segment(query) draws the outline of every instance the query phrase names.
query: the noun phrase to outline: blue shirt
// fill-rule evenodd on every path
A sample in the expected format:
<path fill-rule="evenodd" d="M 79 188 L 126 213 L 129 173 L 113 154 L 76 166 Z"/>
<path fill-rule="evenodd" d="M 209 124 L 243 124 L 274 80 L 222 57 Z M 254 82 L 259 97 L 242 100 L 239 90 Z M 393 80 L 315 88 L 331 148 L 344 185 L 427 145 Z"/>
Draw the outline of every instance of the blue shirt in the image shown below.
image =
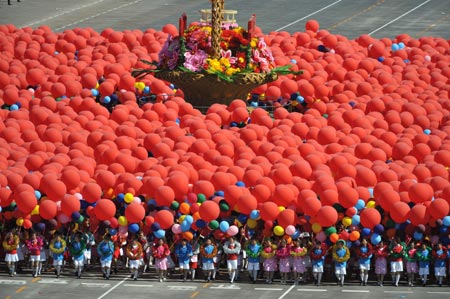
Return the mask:
<path fill-rule="evenodd" d="M 323 256 L 319 259 L 312 259 L 312 265 L 318 267 L 323 267 L 324 263 L 325 256 Z M 315 255 L 319 255 L 322 254 L 322 249 L 317 249 L 317 248 L 313 250 L 313 252 Z"/>
<path fill-rule="evenodd" d="M 248 247 L 248 251 L 251 253 L 256 254 L 260 251 L 261 247 L 262 246 L 258 244 L 252 245 L 251 243 Z M 260 257 L 259 256 L 255 257 L 253 257 L 249 255 L 248 258 L 248 262 L 251 263 L 258 263 L 260 261 Z"/>
<path fill-rule="evenodd" d="M 435 258 L 434 265 L 436 268 L 445 267 L 446 263 L 446 260 L 444 259 L 438 259 L 440 258 L 436 259 Z M 437 249 L 436 254 L 439 256 L 443 254 L 445 252 L 442 250 L 438 250 Z"/>
<path fill-rule="evenodd" d="M 112 241 L 108 241 L 104 240 L 100 242 L 97 248 L 97 251 L 100 256 L 101 260 L 105 261 L 112 260 L 113 255 L 114 251 L 114 245 Z"/>
<path fill-rule="evenodd" d="M 366 257 L 360 257 L 359 260 L 359 264 L 364 265 L 370 265 L 370 260 L 372 256 L 371 254 L 370 256 Z M 365 247 L 361 246 L 360 249 L 361 253 L 366 254 L 368 252 L 369 248 L 367 246 Z"/>
<path fill-rule="evenodd" d="M 204 246 L 204 252 L 209 255 L 210 254 L 212 254 L 214 250 L 214 246 L 212 245 L 206 245 L 208 246 Z M 203 263 L 213 263 L 213 258 L 208 258 L 204 256 L 202 256 L 202 259 Z"/>
<path fill-rule="evenodd" d="M 337 256 L 342 258 L 343 257 L 345 256 L 347 251 L 346 250 L 345 248 L 340 248 L 336 250 L 336 252 Z M 338 267 L 346 267 L 347 265 L 347 261 L 343 262 L 341 262 L 335 261 L 335 266 Z"/>
<path fill-rule="evenodd" d="M 192 255 L 192 248 L 190 244 L 185 245 L 187 246 L 183 246 L 180 244 L 176 247 L 175 254 L 177 255 L 179 263 L 182 264 L 187 264 L 190 262 L 190 258 Z"/>

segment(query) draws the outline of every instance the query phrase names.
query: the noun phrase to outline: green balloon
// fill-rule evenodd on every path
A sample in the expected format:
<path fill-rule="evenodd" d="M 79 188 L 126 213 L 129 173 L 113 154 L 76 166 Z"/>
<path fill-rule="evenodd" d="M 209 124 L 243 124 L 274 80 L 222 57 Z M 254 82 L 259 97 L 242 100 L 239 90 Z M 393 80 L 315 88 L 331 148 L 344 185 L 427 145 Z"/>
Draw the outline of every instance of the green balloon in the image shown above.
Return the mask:
<path fill-rule="evenodd" d="M 221 200 L 219 204 L 220 210 L 223 212 L 228 212 L 230 210 L 230 206 L 228 204 L 225 200 Z"/>
<path fill-rule="evenodd" d="M 219 227 L 219 222 L 216 220 L 211 220 L 213 221 L 209 222 L 208 227 L 213 230 L 218 229 Z"/>
<path fill-rule="evenodd" d="M 84 217 L 85 216 L 81 215 L 80 216 L 76 221 L 76 223 L 80 224 L 83 223 L 84 219 Z"/>
<path fill-rule="evenodd" d="M 206 196 L 203 194 L 198 194 L 197 197 L 197 203 L 202 203 L 206 201 Z"/>
<path fill-rule="evenodd" d="M 170 207 L 170 209 L 175 211 L 178 210 L 178 209 L 180 205 L 177 201 L 173 201 Z"/>
<path fill-rule="evenodd" d="M 326 236 L 329 236 L 334 233 L 337 233 L 337 231 L 335 227 L 329 227 L 325 229 L 324 230 L 324 234 L 325 232 Z"/>

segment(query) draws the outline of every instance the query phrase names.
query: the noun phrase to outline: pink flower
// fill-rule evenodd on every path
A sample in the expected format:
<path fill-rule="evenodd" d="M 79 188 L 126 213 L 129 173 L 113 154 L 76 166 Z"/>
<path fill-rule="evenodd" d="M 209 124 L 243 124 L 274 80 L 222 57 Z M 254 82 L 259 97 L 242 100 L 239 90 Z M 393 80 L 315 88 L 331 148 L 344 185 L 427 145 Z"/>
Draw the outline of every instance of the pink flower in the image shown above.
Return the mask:
<path fill-rule="evenodd" d="M 229 60 L 230 64 L 234 65 L 237 61 L 237 57 L 233 57 L 232 55 L 232 51 L 230 50 L 225 51 L 222 49 L 221 48 L 220 53 L 222 58 L 227 58 Z"/>
<path fill-rule="evenodd" d="M 208 57 L 207 53 L 202 50 L 198 50 L 195 54 L 188 52 L 185 53 L 185 58 L 184 67 L 194 72 L 201 70 L 205 62 Z"/>

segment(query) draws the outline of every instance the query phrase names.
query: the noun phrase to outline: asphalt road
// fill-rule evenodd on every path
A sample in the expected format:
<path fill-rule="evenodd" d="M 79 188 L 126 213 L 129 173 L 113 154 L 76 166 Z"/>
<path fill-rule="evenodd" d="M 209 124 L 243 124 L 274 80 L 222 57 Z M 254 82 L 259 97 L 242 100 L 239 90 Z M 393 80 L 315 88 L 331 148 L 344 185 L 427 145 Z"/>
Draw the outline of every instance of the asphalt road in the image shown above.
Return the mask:
<path fill-rule="evenodd" d="M 300 0 L 274 0 L 270 1 L 250 0 L 226 0 L 226 8 L 238 10 L 237 20 L 244 26 L 252 13 L 257 13 L 257 23 L 265 32 L 285 30 L 290 32 L 303 31 L 305 22 L 310 19 L 318 20 L 322 28 L 354 39 L 363 34 L 370 34 L 377 38 L 386 37 L 392 38 L 401 33 L 407 33 L 414 37 L 429 35 L 450 38 L 450 0 L 318 0 L 314 1 Z M 23 0 L 19 3 L 11 0 L 13 5 L 8 6 L 6 0 L 0 0 L 0 22 L 13 24 L 19 27 L 28 26 L 37 27 L 44 24 L 50 26 L 56 31 L 77 27 L 91 27 L 99 31 L 108 27 L 118 30 L 135 29 L 143 30 L 150 28 L 160 29 L 167 23 L 177 23 L 178 17 L 185 11 L 188 15 L 189 20 L 199 20 L 199 9 L 209 7 L 209 1 L 205 0 L 66 0 Z"/>
<path fill-rule="evenodd" d="M 128 276 L 124 273 L 107 280 L 102 279 L 99 274 L 88 273 L 81 279 L 77 279 L 72 276 L 63 276 L 59 279 L 49 275 L 43 277 L 33 278 L 29 275 L 10 278 L 4 274 L 0 276 L 0 299 L 49 299 L 74 298 L 99 299 L 106 298 L 110 299 L 137 298 L 238 298 L 284 299 L 303 298 L 325 299 L 334 297 L 350 299 L 378 298 L 393 299 L 449 298 L 450 292 L 449 286 L 440 288 L 435 286 L 410 288 L 405 286 L 395 287 L 387 285 L 383 287 L 373 286 L 362 287 L 355 283 L 348 283 L 343 287 L 339 287 L 334 284 L 326 283 L 318 287 L 311 285 L 282 285 L 277 282 L 271 285 L 265 284 L 262 280 L 256 284 L 250 284 L 246 282 L 231 284 L 224 281 L 218 281 L 207 283 L 201 280 L 183 283 L 179 280 L 173 279 L 160 283 L 156 281 L 153 277 L 146 274 L 143 279 L 136 281 L 129 280 Z"/>

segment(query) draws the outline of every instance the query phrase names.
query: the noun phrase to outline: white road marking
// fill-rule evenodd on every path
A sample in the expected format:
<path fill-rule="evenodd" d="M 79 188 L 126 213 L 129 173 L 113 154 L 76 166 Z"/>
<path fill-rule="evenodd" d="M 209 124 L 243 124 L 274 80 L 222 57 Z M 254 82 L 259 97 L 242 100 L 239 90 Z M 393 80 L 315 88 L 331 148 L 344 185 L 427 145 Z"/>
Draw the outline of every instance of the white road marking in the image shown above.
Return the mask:
<path fill-rule="evenodd" d="M 125 7 L 128 6 L 136 4 L 143 1 L 144 0 L 137 0 L 132 2 L 126 3 L 117 7 L 109 9 L 105 11 L 90 16 L 71 23 L 55 29 L 53 31 L 55 32 L 60 31 L 65 28 L 71 27 L 77 24 L 82 23 L 89 20 L 97 17 L 111 12 Z"/>
<path fill-rule="evenodd" d="M 82 286 L 91 287 L 98 287 L 103 288 L 108 287 L 111 285 L 108 283 L 81 283 Z"/>
<path fill-rule="evenodd" d="M 426 292 L 429 294 L 450 294 L 450 292 Z"/>
<path fill-rule="evenodd" d="M 278 299 L 282 299 L 289 294 L 292 290 L 293 289 L 297 286 L 296 285 L 292 285 L 289 289 L 284 292 Z"/>
<path fill-rule="evenodd" d="M 231 290 L 240 290 L 241 288 L 234 285 L 217 284 L 214 286 L 210 287 L 210 289 L 214 289 Z"/>
<path fill-rule="evenodd" d="M 407 294 L 411 294 L 415 292 L 410 291 L 384 291 L 384 293 L 396 293 Z"/>
<path fill-rule="evenodd" d="M 327 290 L 325 289 L 297 289 L 297 291 L 306 292 L 327 292 Z"/>
<path fill-rule="evenodd" d="M 42 279 L 37 282 L 40 284 L 68 284 L 67 280 L 57 279 Z"/>
<path fill-rule="evenodd" d="M 195 290 L 198 288 L 195 286 L 168 286 L 169 290 L 178 291 L 188 291 Z"/>
<path fill-rule="evenodd" d="M 368 293 L 371 291 L 367 290 L 342 290 L 342 292 L 347 293 Z"/>
<path fill-rule="evenodd" d="M 49 17 L 39 20 L 33 22 L 19 27 L 26 27 L 35 25 L 41 23 L 47 22 L 47 21 L 64 15 L 69 14 L 75 11 L 83 9 L 90 6 L 98 4 L 105 1 L 106 0 L 99 0 L 82 6 L 77 7 L 73 9 L 59 13 Z"/>
<path fill-rule="evenodd" d="M 125 284 L 122 286 L 129 287 L 144 287 L 142 288 L 149 287 L 154 287 L 154 285 L 150 285 L 138 284 Z"/>
<path fill-rule="evenodd" d="M 260 291 L 281 291 L 284 289 L 280 288 L 254 288 L 255 290 Z"/>
<path fill-rule="evenodd" d="M 342 1 L 343 0 L 338 0 L 312 13 L 288 24 L 275 30 L 276 31 L 280 31 L 295 24 L 304 20 L 322 11 L 327 9 L 332 6 L 333 6 L 338 3 Z"/>
<path fill-rule="evenodd" d="M 387 23 L 371 32 L 367 35 L 371 35 L 386 27 L 400 19 L 414 11 L 424 5 L 431 1 L 432 0 L 428 0 L 424 2 L 410 10 L 396 18 Z"/>
<path fill-rule="evenodd" d="M 97 299 L 101 299 L 105 297 L 115 289 L 124 283 L 128 278 L 127 276 L 126 278 L 125 278 L 111 288 L 97 298 Z"/>
<path fill-rule="evenodd" d="M 26 284 L 26 281 L 24 280 L 0 280 L 0 284 L 13 285 L 22 285 Z"/>

